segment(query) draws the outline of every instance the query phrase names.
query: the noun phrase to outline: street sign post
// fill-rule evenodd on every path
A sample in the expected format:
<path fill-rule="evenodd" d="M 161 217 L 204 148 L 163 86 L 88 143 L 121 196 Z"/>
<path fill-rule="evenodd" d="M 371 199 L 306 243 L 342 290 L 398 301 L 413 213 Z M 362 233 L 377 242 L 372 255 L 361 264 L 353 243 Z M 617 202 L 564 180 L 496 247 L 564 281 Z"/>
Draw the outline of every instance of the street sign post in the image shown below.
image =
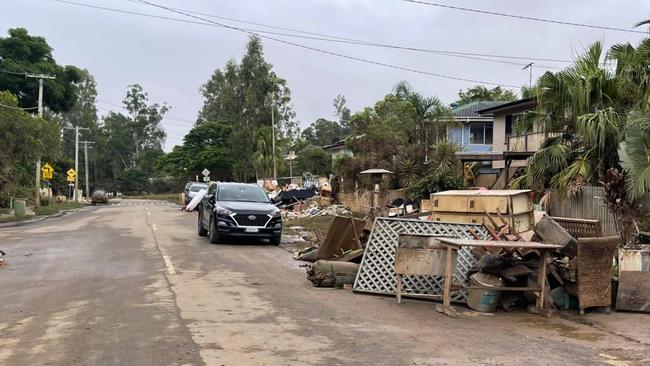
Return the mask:
<path fill-rule="evenodd" d="M 73 169 L 71 168 L 66 172 L 67 176 L 67 181 L 70 182 L 74 182 L 75 180 L 76 175 L 76 171 Z"/>
<path fill-rule="evenodd" d="M 50 163 L 45 163 L 45 164 L 41 169 L 41 171 L 43 179 L 48 180 L 52 179 L 54 170 L 49 164 Z"/>
<path fill-rule="evenodd" d="M 209 176 L 211 172 L 206 168 L 204 168 L 202 172 L 203 177 L 203 181 L 205 182 L 209 182 L 210 181 L 210 177 Z"/>

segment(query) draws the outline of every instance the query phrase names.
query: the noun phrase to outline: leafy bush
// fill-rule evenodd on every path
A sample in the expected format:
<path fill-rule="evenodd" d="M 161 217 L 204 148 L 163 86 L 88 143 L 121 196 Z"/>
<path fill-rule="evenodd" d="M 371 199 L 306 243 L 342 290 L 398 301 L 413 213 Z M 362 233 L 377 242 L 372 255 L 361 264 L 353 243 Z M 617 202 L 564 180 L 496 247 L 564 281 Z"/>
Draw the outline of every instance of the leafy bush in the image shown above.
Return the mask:
<path fill-rule="evenodd" d="M 424 198 L 429 198 L 430 194 L 446 190 L 461 189 L 463 186 L 463 182 L 462 178 L 452 172 L 451 170 L 443 168 L 433 169 L 408 189 L 407 194 L 408 197 L 414 200 L 418 200 Z"/>
<path fill-rule="evenodd" d="M 309 172 L 316 175 L 326 175 L 330 173 L 332 169 L 332 161 L 330 153 L 319 147 L 311 146 L 301 151 L 298 155 L 294 169 L 294 173 L 299 172 Z"/>
<path fill-rule="evenodd" d="M 145 173 L 139 170 L 135 169 L 130 169 L 122 172 L 122 173 L 117 179 L 117 186 L 120 191 L 124 194 L 130 195 L 143 193 L 148 191 L 149 185 L 148 179 Z"/>
<path fill-rule="evenodd" d="M 151 181 L 149 187 L 149 193 L 167 193 L 180 191 L 175 181 L 169 179 L 163 178 L 156 178 Z"/>

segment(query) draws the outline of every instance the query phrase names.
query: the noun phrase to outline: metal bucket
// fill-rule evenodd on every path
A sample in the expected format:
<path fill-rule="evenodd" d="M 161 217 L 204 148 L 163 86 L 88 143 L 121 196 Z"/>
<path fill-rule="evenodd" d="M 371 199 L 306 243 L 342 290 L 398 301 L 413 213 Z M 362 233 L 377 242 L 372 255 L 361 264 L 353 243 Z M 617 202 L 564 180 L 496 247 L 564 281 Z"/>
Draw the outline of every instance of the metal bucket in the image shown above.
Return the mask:
<path fill-rule="evenodd" d="M 503 282 L 501 278 L 495 276 L 482 273 L 476 273 L 470 277 L 470 287 L 468 290 L 468 294 L 467 305 L 472 309 L 481 312 L 495 312 L 500 296 L 500 291 L 480 288 L 470 288 L 474 286 L 493 287 L 499 287 L 503 286 Z"/>
<path fill-rule="evenodd" d="M 15 199 L 13 202 L 13 207 L 15 215 L 16 216 L 25 216 L 26 214 L 26 200 L 21 200 Z"/>

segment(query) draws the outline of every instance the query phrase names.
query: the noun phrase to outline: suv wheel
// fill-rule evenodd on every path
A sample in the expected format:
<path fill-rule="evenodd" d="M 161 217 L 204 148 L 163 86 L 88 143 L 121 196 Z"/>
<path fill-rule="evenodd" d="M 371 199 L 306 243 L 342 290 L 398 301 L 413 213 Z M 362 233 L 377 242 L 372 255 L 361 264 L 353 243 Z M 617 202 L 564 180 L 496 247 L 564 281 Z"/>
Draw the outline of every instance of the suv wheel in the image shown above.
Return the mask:
<path fill-rule="evenodd" d="M 214 224 L 215 219 L 211 217 L 210 219 L 209 230 L 209 238 L 210 242 L 214 244 L 218 244 L 219 243 L 221 239 L 216 228 Z"/>
<path fill-rule="evenodd" d="M 203 237 L 207 236 L 208 232 L 203 226 L 202 219 L 202 214 L 199 210 L 197 226 L 198 230 L 198 235 Z"/>
<path fill-rule="evenodd" d="M 271 244 L 275 246 L 279 246 L 281 242 L 281 236 L 277 236 L 275 237 L 271 237 L 273 238 L 269 239 L 270 243 Z"/>

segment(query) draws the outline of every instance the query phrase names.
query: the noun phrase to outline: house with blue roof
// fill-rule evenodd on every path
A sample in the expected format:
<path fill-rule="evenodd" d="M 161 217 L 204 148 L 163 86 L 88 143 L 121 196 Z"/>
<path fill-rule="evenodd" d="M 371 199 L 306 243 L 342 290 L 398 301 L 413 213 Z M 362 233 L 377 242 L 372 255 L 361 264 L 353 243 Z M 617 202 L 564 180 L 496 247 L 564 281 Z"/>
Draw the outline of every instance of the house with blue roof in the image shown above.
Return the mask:
<path fill-rule="evenodd" d="M 450 124 L 447 130 L 447 134 L 448 140 L 460 146 L 462 151 L 473 152 L 487 152 L 493 150 L 494 120 L 492 115 L 479 114 L 478 111 L 508 103 L 504 101 L 477 101 L 451 109 L 455 123 Z"/>

